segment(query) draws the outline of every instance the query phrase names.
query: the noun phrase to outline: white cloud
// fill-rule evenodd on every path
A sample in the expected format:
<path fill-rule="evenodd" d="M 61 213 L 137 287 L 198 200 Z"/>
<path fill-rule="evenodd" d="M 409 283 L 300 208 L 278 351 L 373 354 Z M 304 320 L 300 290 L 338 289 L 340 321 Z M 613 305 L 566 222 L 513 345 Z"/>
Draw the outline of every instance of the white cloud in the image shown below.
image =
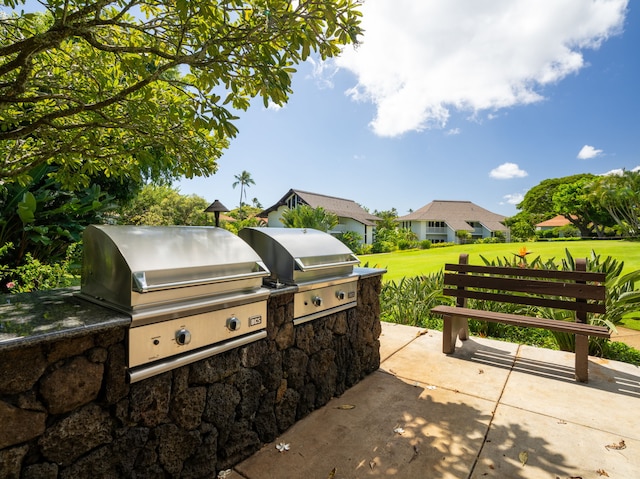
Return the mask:
<path fill-rule="evenodd" d="M 578 159 L 590 159 L 601 155 L 603 151 L 603 150 L 599 149 L 596 149 L 592 146 L 588 145 L 584 145 L 580 151 L 577 156 Z"/>
<path fill-rule="evenodd" d="M 321 89 L 331 89 L 334 87 L 334 83 L 333 79 L 338 70 L 338 69 L 334 63 L 314 60 L 311 56 L 307 61 L 312 65 L 312 72 L 310 77 L 314 79 L 317 85 Z"/>
<path fill-rule="evenodd" d="M 449 129 L 446 133 L 446 135 L 451 136 L 459 135 L 461 133 L 461 129 L 459 128 L 451 128 L 453 129 Z"/>
<path fill-rule="evenodd" d="M 506 204 L 516 205 L 523 201 L 524 197 L 524 195 L 520 193 L 517 193 L 513 194 L 508 194 L 503 197 L 505 200 Z"/>
<path fill-rule="evenodd" d="M 622 176 L 625 170 L 626 169 L 620 168 L 616 169 L 613 169 L 606 172 L 600 175 L 601 176 L 614 176 L 612 175 Z M 636 172 L 640 171 L 640 165 L 639 165 L 628 171 L 634 172 Z"/>
<path fill-rule="evenodd" d="M 489 174 L 490 177 L 496 179 L 505 179 L 520 178 L 525 177 L 529 174 L 524 170 L 520 169 L 518 165 L 514 163 L 507 162 L 503 164 L 492 170 Z"/>
<path fill-rule="evenodd" d="M 491 113 L 503 108 L 534 103 L 543 99 L 541 87 L 561 80 L 585 67 L 582 51 L 588 48 L 598 48 L 601 42 L 621 31 L 628 0 L 556 0 L 549 2 L 534 0 L 494 0 L 487 2 L 472 0 L 373 0 L 362 4 L 364 37 L 357 49 L 347 48 L 335 63 L 355 73 L 358 84 L 346 92 L 353 100 L 373 102 L 378 110 L 370 125 L 379 136 L 397 136 L 406 132 L 446 126 L 451 110 Z"/>
<path fill-rule="evenodd" d="M 287 105 L 279 105 L 269 100 L 267 108 L 268 110 L 277 111 L 278 111 L 285 107 Z"/>

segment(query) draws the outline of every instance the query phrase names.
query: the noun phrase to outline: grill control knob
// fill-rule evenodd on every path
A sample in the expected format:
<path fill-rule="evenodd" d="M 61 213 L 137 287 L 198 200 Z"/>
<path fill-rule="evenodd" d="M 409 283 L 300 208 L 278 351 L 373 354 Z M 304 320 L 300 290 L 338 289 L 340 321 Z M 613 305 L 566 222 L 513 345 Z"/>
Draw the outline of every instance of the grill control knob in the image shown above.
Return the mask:
<path fill-rule="evenodd" d="M 237 317 L 233 316 L 227 319 L 226 327 L 231 331 L 236 331 L 240 329 L 241 324 L 240 320 Z"/>
<path fill-rule="evenodd" d="M 190 343 L 191 341 L 191 332 L 186 329 L 183 328 L 177 331 L 176 330 L 175 339 L 177 344 L 182 345 L 186 345 Z"/>
<path fill-rule="evenodd" d="M 322 298 L 318 296 L 313 296 L 312 299 L 312 304 L 318 307 L 322 306 Z"/>
<path fill-rule="evenodd" d="M 336 297 L 340 300 L 344 300 L 346 296 L 346 293 L 343 291 L 336 291 Z"/>

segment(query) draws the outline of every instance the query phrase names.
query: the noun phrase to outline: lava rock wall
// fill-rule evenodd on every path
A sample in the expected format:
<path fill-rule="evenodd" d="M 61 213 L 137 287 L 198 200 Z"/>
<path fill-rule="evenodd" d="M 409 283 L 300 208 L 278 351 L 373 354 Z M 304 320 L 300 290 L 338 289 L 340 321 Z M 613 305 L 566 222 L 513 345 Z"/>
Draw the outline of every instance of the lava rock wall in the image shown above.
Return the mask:
<path fill-rule="evenodd" d="M 120 326 L 101 333 L 0 352 L 0 477 L 27 479 L 113 478 L 210 478 L 248 457 L 304 417 L 379 368 L 380 305 L 380 275 L 359 279 L 357 307 L 293 326 L 293 293 L 285 292 L 272 295 L 268 301 L 267 338 L 132 384 L 126 382 L 125 341 L 126 329 Z"/>

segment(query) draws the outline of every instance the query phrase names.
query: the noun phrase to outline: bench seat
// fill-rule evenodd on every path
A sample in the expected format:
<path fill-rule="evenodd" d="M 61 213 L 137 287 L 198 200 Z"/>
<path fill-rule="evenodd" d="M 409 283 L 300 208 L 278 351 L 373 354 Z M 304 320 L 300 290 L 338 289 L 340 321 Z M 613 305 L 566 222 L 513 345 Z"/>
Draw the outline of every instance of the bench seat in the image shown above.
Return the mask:
<path fill-rule="evenodd" d="M 431 313 L 449 316 L 455 316 L 498 323 L 502 323 L 517 326 L 522 326 L 538 328 L 561 332 L 571 333 L 604 338 L 610 338 L 611 332 L 606 326 L 602 326 L 583 323 L 578 323 L 571 321 L 566 321 L 513 314 L 451 306 L 441 305 L 431 309 Z"/>

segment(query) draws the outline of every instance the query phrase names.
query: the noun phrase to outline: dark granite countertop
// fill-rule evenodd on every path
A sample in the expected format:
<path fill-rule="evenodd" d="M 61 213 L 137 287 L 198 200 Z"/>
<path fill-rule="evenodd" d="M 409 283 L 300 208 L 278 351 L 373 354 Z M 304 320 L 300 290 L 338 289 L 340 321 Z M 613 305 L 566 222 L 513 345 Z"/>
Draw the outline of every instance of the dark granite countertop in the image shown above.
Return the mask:
<path fill-rule="evenodd" d="M 53 290 L 13 295 L 0 295 L 0 351 L 18 348 L 105 331 L 113 328 L 126 327 L 132 322 L 129 315 L 108 309 L 75 296 L 79 292 L 79 288 L 65 288 Z"/>

